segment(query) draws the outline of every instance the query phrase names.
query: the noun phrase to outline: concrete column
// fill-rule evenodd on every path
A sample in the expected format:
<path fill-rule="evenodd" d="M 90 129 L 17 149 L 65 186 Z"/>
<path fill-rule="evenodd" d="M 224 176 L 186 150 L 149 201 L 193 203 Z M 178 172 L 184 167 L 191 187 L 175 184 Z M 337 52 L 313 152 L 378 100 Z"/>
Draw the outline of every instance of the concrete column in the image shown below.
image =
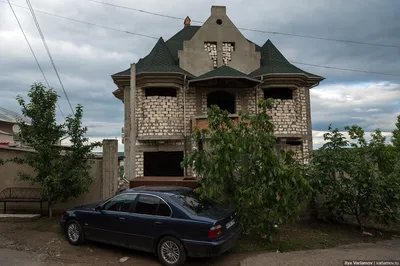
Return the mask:
<path fill-rule="evenodd" d="M 119 171 L 118 162 L 118 140 L 114 139 L 104 139 L 103 142 L 103 159 L 102 176 L 103 180 L 102 185 L 102 199 L 106 199 L 112 196 L 114 196 L 117 191 L 118 187 L 118 176 L 119 178 L 118 169 Z"/>
<path fill-rule="evenodd" d="M 130 113 L 130 139 L 129 148 L 130 146 L 129 155 L 129 167 L 130 175 L 128 180 L 133 180 L 136 176 L 136 138 L 137 134 L 136 111 L 136 107 L 137 109 L 136 100 L 136 68 L 135 64 L 131 64 L 131 68 L 130 91 L 130 104 L 131 108 Z"/>
<path fill-rule="evenodd" d="M 124 164 L 124 170 L 125 178 L 130 181 L 130 173 L 131 175 L 130 166 L 130 149 L 131 145 L 130 138 L 131 126 L 130 128 L 131 111 L 130 92 L 130 88 L 131 87 L 127 86 L 124 89 L 124 157 L 125 155 Z"/>
<path fill-rule="evenodd" d="M 217 44 L 217 68 L 218 68 L 224 65 L 223 62 L 223 43 L 222 41 L 218 41 Z"/>
<path fill-rule="evenodd" d="M 307 138 L 309 142 L 308 141 L 308 146 L 309 152 L 312 152 L 313 148 L 313 144 L 312 129 L 311 110 L 310 90 L 309 88 L 305 88 L 306 105 L 307 119 L 307 128 L 308 138 Z"/>

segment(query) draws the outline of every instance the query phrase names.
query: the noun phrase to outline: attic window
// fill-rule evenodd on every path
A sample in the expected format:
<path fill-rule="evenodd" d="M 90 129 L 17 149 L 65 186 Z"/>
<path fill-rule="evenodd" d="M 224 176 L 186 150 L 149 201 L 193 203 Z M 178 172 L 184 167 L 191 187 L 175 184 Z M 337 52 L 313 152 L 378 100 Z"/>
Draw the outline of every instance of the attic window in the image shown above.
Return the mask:
<path fill-rule="evenodd" d="M 165 87 L 167 88 L 161 87 L 151 87 L 145 89 L 145 97 L 158 96 L 163 96 L 176 97 L 177 95 L 177 93 L 175 88 L 171 88 Z"/>
<path fill-rule="evenodd" d="M 279 99 L 284 100 L 293 99 L 293 93 L 291 89 L 289 88 L 267 88 L 265 89 L 264 90 L 264 99 L 270 98 L 275 99 Z"/>
<path fill-rule="evenodd" d="M 222 24 L 222 20 L 221 19 L 217 19 L 216 22 L 219 26 L 220 25 Z"/>

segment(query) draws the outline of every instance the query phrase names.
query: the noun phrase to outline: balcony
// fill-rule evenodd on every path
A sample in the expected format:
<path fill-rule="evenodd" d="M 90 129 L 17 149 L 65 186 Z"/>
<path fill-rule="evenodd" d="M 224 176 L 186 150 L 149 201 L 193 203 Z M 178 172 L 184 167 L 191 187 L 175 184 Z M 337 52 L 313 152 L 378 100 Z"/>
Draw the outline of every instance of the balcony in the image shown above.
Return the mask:
<path fill-rule="evenodd" d="M 192 120 L 192 128 L 203 129 L 208 129 L 208 121 L 207 116 L 195 116 Z M 239 115 L 235 114 L 232 114 L 228 116 L 233 120 L 234 120 L 234 124 L 237 125 L 239 121 Z"/>

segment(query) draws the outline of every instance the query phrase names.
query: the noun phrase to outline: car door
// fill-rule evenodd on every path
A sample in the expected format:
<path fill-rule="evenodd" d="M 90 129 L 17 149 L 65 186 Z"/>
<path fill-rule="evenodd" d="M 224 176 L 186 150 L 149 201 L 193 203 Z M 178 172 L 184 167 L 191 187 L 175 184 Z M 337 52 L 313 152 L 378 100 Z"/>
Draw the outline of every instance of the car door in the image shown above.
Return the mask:
<path fill-rule="evenodd" d="M 87 223 L 84 227 L 90 227 L 92 234 L 91 239 L 111 244 L 122 246 L 127 246 L 127 238 L 125 228 L 126 228 L 125 224 L 127 221 L 134 202 L 137 195 L 135 194 L 126 193 L 115 196 L 103 204 L 99 210 L 95 212 L 94 216 L 90 220 L 91 224 Z"/>
<path fill-rule="evenodd" d="M 135 249 L 152 252 L 156 238 L 163 232 L 168 231 L 168 225 L 172 212 L 168 204 L 158 196 L 147 194 L 139 194 L 135 204 L 133 210 L 128 219 L 129 219 L 127 231 L 128 231 L 128 246 Z"/>

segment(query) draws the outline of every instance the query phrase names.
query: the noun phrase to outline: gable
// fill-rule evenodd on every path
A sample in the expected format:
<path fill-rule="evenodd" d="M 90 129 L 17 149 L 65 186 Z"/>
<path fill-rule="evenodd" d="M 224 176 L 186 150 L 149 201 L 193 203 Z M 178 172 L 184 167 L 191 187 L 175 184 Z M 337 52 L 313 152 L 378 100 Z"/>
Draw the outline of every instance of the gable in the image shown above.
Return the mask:
<path fill-rule="evenodd" d="M 226 7 L 214 6 L 211 9 L 211 15 L 197 31 L 190 40 L 183 42 L 183 49 L 178 51 L 179 63 L 181 68 L 197 76 L 201 75 L 221 66 L 227 65 L 246 74 L 249 74 L 260 67 L 260 62 L 261 54 L 256 51 L 256 47 L 254 43 L 248 41 L 236 27 L 226 14 Z M 230 45 L 234 46 L 233 50 L 226 51 Z M 229 52 L 229 60 L 223 57 Z M 210 49 L 206 50 L 210 43 L 213 47 Z"/>

